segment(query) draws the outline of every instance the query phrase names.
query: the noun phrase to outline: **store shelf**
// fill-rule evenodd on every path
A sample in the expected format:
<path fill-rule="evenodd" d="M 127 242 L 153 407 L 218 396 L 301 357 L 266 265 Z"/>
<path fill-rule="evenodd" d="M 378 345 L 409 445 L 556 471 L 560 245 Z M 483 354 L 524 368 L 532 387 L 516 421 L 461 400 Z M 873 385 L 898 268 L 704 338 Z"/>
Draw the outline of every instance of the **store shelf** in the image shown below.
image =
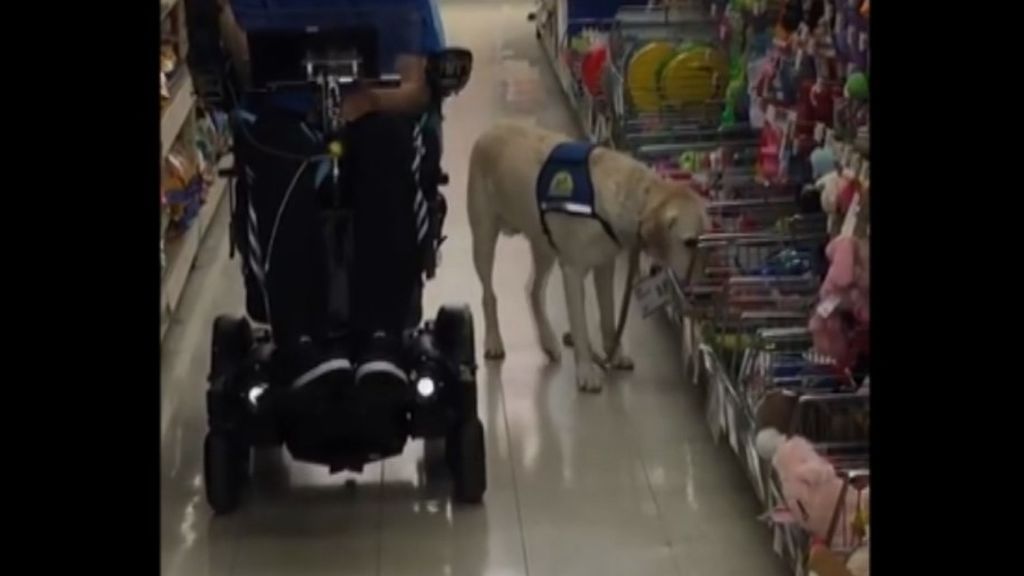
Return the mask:
<path fill-rule="evenodd" d="M 161 160 L 167 155 L 187 121 L 192 111 L 194 100 L 194 90 L 192 80 L 186 68 L 182 68 L 171 82 L 171 100 L 162 114 L 161 121 Z"/>
<path fill-rule="evenodd" d="M 164 336 L 176 310 L 194 264 L 196 257 L 225 193 L 227 186 L 227 179 L 219 178 L 210 188 L 205 202 L 192 226 L 181 237 L 166 240 L 166 254 L 167 266 L 161 286 L 161 341 Z"/>
<path fill-rule="evenodd" d="M 588 121 L 585 117 L 583 110 L 573 88 L 571 75 L 558 53 L 558 38 L 552 36 L 549 25 L 537 27 L 537 37 L 543 49 L 542 51 L 556 78 L 569 105 L 570 109 L 574 114 L 580 130 L 588 139 L 592 138 L 589 130 Z M 557 37 L 557 29 L 554 33 Z"/>
<path fill-rule="evenodd" d="M 160 4 L 161 14 L 161 20 L 165 19 L 177 5 L 181 0 L 161 0 Z"/>

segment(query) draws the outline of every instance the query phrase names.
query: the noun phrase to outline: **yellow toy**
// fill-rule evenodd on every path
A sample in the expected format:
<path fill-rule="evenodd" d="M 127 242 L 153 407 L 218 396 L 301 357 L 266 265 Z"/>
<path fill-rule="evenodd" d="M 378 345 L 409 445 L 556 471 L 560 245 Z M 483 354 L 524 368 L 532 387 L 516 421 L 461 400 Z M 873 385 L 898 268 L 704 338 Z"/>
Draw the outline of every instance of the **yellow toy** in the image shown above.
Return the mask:
<path fill-rule="evenodd" d="M 659 70 L 675 55 L 675 48 L 672 44 L 665 42 L 652 42 L 635 52 L 629 61 L 626 73 L 626 82 L 628 91 L 633 104 L 638 111 L 643 112 L 654 113 L 659 111 L 662 103 L 659 88 Z"/>
<path fill-rule="evenodd" d="M 721 99 L 729 77 L 728 61 L 722 53 L 711 48 L 698 46 L 683 50 L 665 66 L 660 76 L 661 90 L 666 107 L 676 108 L 706 103 L 713 100 Z"/>

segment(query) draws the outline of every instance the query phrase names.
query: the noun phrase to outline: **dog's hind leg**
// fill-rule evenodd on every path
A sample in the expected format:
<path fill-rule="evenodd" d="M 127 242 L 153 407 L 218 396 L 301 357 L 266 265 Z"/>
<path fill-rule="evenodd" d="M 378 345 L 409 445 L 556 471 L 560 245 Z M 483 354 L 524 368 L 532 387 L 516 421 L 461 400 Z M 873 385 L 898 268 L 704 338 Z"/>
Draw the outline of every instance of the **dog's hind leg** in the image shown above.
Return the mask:
<path fill-rule="evenodd" d="M 576 379 L 578 388 L 582 391 L 591 392 L 599 392 L 603 388 L 604 372 L 595 364 L 588 335 L 588 328 L 586 318 L 584 282 L 585 271 L 579 268 L 563 265 L 562 269 L 564 286 L 571 330 L 575 344 L 573 349 L 576 361 Z"/>
<path fill-rule="evenodd" d="M 496 248 L 499 232 L 498 223 L 492 218 L 476 220 L 472 225 L 474 263 L 483 293 L 482 304 L 485 323 L 484 358 L 491 360 L 496 360 L 505 358 L 505 352 L 499 326 L 496 296 L 493 289 L 492 275 Z"/>
<path fill-rule="evenodd" d="M 623 353 L 623 346 L 621 342 L 613 357 L 610 357 L 612 353 L 612 348 L 615 344 L 616 328 L 617 317 L 616 319 L 614 296 L 615 260 L 610 261 L 595 268 L 594 275 L 594 283 L 599 311 L 602 340 L 605 354 L 604 360 L 608 368 L 619 370 L 631 370 L 635 367 L 633 361 Z"/>
<path fill-rule="evenodd" d="M 538 333 L 539 340 L 542 348 L 551 361 L 558 363 L 561 359 L 561 348 L 552 328 L 546 311 L 545 300 L 547 283 L 556 258 L 552 249 L 546 245 L 535 242 L 530 242 L 533 264 L 533 270 L 528 290 L 528 296 Z"/>

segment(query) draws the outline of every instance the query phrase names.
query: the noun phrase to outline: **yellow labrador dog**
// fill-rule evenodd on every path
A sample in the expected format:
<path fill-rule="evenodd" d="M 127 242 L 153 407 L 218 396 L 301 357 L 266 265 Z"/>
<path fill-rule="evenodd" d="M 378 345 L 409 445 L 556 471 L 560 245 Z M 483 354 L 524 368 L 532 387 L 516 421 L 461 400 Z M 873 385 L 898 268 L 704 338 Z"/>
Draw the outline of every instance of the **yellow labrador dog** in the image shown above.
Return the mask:
<path fill-rule="evenodd" d="M 584 277 L 593 271 L 605 357 L 612 350 L 615 331 L 614 274 L 617 254 L 639 243 L 643 251 L 672 268 L 680 279 L 689 276 L 696 238 L 708 228 L 704 200 L 685 185 L 665 180 L 644 164 L 624 154 L 601 147 L 594 148 L 579 165 L 589 165 L 592 215 L 585 216 L 541 209 L 540 178 L 553 149 L 570 141 L 569 137 L 524 124 L 505 122 L 488 129 L 475 143 L 470 160 L 468 190 L 468 210 L 473 238 L 474 264 L 482 286 L 485 327 L 485 359 L 501 359 L 506 354 L 500 332 L 492 276 L 498 234 L 523 234 L 530 241 L 534 271 L 528 287 L 530 303 L 542 348 L 554 362 L 561 359 L 560 343 L 550 324 L 544 305 L 545 284 L 556 260 L 561 267 L 575 353 L 577 386 L 583 391 L 598 392 L 603 388 L 604 374 L 595 361 L 588 334 L 584 294 Z M 633 363 L 620 348 L 615 358 L 605 358 L 608 366 L 618 369 L 631 369 Z M 552 186 L 565 183 L 554 177 Z"/>

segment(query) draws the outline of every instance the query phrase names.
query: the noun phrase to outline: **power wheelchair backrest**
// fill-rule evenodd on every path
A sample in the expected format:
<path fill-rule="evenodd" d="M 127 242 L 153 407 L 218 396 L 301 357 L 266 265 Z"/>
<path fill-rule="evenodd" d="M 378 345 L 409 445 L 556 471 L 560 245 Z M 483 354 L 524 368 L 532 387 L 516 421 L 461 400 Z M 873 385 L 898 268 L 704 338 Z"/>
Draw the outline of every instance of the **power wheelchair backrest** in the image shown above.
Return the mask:
<path fill-rule="evenodd" d="M 324 124 L 297 117 L 267 101 L 274 91 L 289 91 L 315 99 L 322 95 L 309 79 L 309 60 L 342 54 L 334 63 L 353 60 L 349 56 L 356 53 L 359 66 L 350 75 L 365 80 L 381 79 L 388 65 L 380 63 L 372 47 L 379 46 L 379 32 L 367 26 L 345 26 L 298 30 L 264 28 L 248 34 L 253 85 L 231 115 L 235 142 L 235 179 L 232 227 L 233 243 L 241 257 L 245 280 L 247 312 L 255 320 L 270 324 L 279 337 L 307 335 L 316 340 L 332 331 L 331 316 L 339 300 L 345 301 L 344 281 L 331 276 L 336 272 L 344 274 L 344 266 L 317 266 L 316 262 L 337 262 L 345 257 L 331 250 L 347 243 L 333 240 L 338 231 L 325 210 L 324 180 L 331 177 L 328 138 Z M 429 208 L 430 232 L 422 242 L 424 275 L 433 276 L 446 206 L 437 186 L 442 185 L 439 133 L 426 133 L 420 178 L 421 188 Z M 465 87 L 472 69 L 472 55 L 468 50 L 452 48 L 428 56 L 427 75 L 437 112 L 442 101 Z"/>

